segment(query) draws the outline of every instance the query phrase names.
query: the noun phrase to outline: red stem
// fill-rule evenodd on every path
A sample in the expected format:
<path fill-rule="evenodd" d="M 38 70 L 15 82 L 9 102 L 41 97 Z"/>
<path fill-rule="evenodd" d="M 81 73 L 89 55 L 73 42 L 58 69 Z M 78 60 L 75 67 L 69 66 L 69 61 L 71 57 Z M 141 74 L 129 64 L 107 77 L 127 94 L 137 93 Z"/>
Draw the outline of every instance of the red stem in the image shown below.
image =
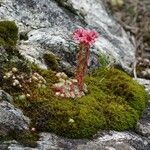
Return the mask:
<path fill-rule="evenodd" d="M 84 80 L 84 75 L 86 74 L 88 65 L 89 51 L 89 45 L 81 44 L 80 43 L 79 51 L 77 55 L 77 62 L 76 75 L 75 75 L 78 82 L 78 85 L 81 91 L 83 90 Z"/>
<path fill-rule="evenodd" d="M 75 75 L 77 80 L 78 77 L 78 75 L 80 71 L 79 67 L 80 69 L 80 65 L 82 58 L 82 47 L 83 49 L 82 44 L 80 44 L 79 48 L 79 52 L 77 54 L 77 61 L 76 74 Z"/>
<path fill-rule="evenodd" d="M 89 46 L 86 46 L 85 51 L 85 58 L 84 67 L 83 72 L 84 70 L 84 75 L 86 75 L 87 70 L 88 66 L 89 52 Z"/>

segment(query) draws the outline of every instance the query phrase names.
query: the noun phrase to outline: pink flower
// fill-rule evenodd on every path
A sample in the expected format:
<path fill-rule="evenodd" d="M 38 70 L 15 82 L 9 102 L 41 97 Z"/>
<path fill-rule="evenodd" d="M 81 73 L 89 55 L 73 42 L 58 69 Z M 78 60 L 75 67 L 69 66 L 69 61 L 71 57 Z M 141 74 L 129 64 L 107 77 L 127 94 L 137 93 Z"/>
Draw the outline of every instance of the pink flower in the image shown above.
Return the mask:
<path fill-rule="evenodd" d="M 74 40 L 80 43 L 82 43 L 86 45 L 92 45 L 95 41 L 97 37 L 98 39 L 98 33 L 94 30 L 86 30 L 81 28 L 81 29 L 74 30 L 76 31 L 73 33 L 73 36 Z"/>

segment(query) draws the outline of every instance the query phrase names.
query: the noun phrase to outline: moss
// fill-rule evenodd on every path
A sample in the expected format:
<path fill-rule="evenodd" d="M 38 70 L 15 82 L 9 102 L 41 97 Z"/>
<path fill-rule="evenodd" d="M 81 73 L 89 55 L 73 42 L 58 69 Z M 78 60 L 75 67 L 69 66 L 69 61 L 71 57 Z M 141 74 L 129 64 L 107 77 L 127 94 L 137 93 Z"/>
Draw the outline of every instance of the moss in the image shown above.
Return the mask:
<path fill-rule="evenodd" d="M 21 60 L 25 60 L 25 58 L 21 55 L 19 51 L 16 47 L 10 46 L 6 45 L 8 46 L 3 46 L 3 47 L 5 50 L 8 56 L 8 58 L 9 60 L 15 58 L 16 56 L 16 58 Z M 17 62 L 17 61 L 16 60 L 16 62 Z"/>
<path fill-rule="evenodd" d="M 15 23 L 16 22 L 10 21 L 1 21 L 0 24 L 0 46 L 3 45 L 15 46 L 17 42 L 18 38 L 18 28 Z"/>
<path fill-rule="evenodd" d="M 90 137 L 96 133 L 98 129 L 102 129 L 105 125 L 106 124 L 104 115 L 102 109 L 100 111 L 100 106 L 99 108 L 98 104 L 95 99 L 89 96 L 82 99 L 84 100 L 79 102 L 69 100 L 57 101 L 58 102 L 52 101 L 54 102 L 50 105 L 51 111 L 51 120 L 48 121 L 48 131 L 57 133 L 57 134 L 71 138 L 86 138 Z M 73 123 L 69 122 L 70 119 L 73 119 L 74 121 Z M 86 104 L 85 102 L 86 100 L 89 101 L 89 104 Z M 94 106 L 90 106 L 91 103 Z M 95 105 L 94 103 L 95 101 Z M 58 125 L 59 123 L 59 127 Z M 61 123 L 61 127 L 60 125 Z"/>
<path fill-rule="evenodd" d="M 52 54 L 45 53 L 43 56 L 43 57 L 45 61 L 45 62 L 50 69 L 54 70 L 58 70 L 58 65 L 59 67 L 58 62 L 55 56 Z"/>
<path fill-rule="evenodd" d="M 10 132 L 8 136 L 10 138 L 7 138 L 7 140 L 11 140 L 12 139 L 17 141 L 21 144 L 28 147 L 34 147 L 32 148 L 37 147 L 37 142 L 39 138 L 39 135 L 35 132 L 26 131 L 22 132 L 17 132 L 11 131 L 13 132 Z M 6 136 L 5 139 L 6 141 Z"/>
<path fill-rule="evenodd" d="M 29 62 L 21 56 L 17 49 L 13 47 L 7 46 L 9 47 L 4 47 L 6 48 L 2 50 L 5 50 L 4 53 L 3 52 L 1 56 L 0 54 L 0 80 L 1 84 L 0 87 L 2 87 L 2 89 L 11 94 L 13 94 L 17 92 L 17 93 L 21 92 L 18 88 L 14 88 L 11 83 L 13 82 L 9 80 L 6 80 L 3 78 L 6 74 L 7 73 L 11 71 L 13 67 L 14 68 L 17 68 L 19 73 L 21 74 L 22 73 L 27 75 L 25 76 L 29 76 L 31 74 L 32 70 L 30 65 L 32 64 Z"/>
<path fill-rule="evenodd" d="M 15 131 L 10 131 L 8 134 L 3 136 L 4 135 L 0 135 L 0 142 L 3 142 L 15 140 L 18 142 L 20 143 L 18 144 L 24 145 L 26 147 L 33 147 L 33 148 L 37 147 L 37 142 L 39 138 L 39 137 L 38 133 L 34 132 L 27 131 L 19 132 L 21 131 L 17 131 L 13 132 Z"/>
<path fill-rule="evenodd" d="M 25 133 L 16 134 L 18 135 L 13 134 L 13 138 L 17 140 L 19 142 L 25 146 L 34 147 L 38 146 L 37 145 L 37 142 L 39 138 L 38 134 L 37 133 L 23 132 Z"/>
<path fill-rule="evenodd" d="M 35 64 L 31 64 L 31 70 L 32 68 L 33 72 L 37 72 L 44 77 L 47 81 L 47 83 L 51 85 L 57 82 L 58 82 L 58 80 L 56 76 L 55 77 L 55 72 L 51 70 L 48 70 L 40 68 Z"/>
<path fill-rule="evenodd" d="M 4 39 L 0 37 L 0 46 L 3 45 L 5 45 L 5 43 Z"/>
<path fill-rule="evenodd" d="M 107 124 L 109 124 L 109 128 L 112 129 L 120 131 L 128 129 L 131 129 L 135 127 L 136 123 L 139 118 L 139 116 L 136 110 L 130 107 L 129 105 L 125 104 L 120 104 L 116 102 L 112 101 L 113 102 L 108 103 L 107 108 L 106 106 L 105 113 L 107 114 L 106 119 L 107 117 Z"/>
<path fill-rule="evenodd" d="M 130 106 L 137 110 L 140 115 L 144 109 L 145 108 L 147 103 L 148 95 L 145 91 L 143 86 L 140 85 L 125 73 L 117 69 L 100 69 L 102 70 L 98 70 L 93 74 L 97 80 L 103 78 L 103 81 L 97 86 L 101 86 L 101 89 L 107 93 L 111 95 L 114 95 L 122 97 Z M 95 83 L 98 84 L 100 83 Z"/>
<path fill-rule="evenodd" d="M 88 86 L 88 91 L 87 95 L 81 98 L 77 99 L 70 99 L 55 97 L 52 89 L 52 85 L 56 82 L 58 82 L 54 72 L 50 70 L 44 70 L 37 67 L 36 65 L 32 64 L 31 67 L 32 72 L 37 72 L 45 78 L 47 82 L 45 88 L 38 88 L 34 82 L 26 85 L 26 87 L 31 94 L 30 98 L 19 99 L 18 96 L 27 93 L 24 91 L 20 91 L 16 90 L 11 93 L 14 97 L 14 105 L 22 109 L 26 115 L 30 117 L 32 122 L 31 126 L 35 127 L 37 131 L 52 132 L 57 134 L 63 136 L 70 138 L 90 138 L 100 130 L 107 129 L 112 129 L 120 131 L 134 128 L 134 127 L 146 105 L 147 101 L 147 94 L 142 86 L 138 85 L 134 80 L 125 73 L 116 69 L 104 69 L 106 68 L 96 70 L 95 72 L 85 78 L 85 81 Z"/>
<path fill-rule="evenodd" d="M 101 67 L 107 67 L 109 64 L 109 58 L 106 54 L 100 53 L 99 56 L 99 62 Z"/>

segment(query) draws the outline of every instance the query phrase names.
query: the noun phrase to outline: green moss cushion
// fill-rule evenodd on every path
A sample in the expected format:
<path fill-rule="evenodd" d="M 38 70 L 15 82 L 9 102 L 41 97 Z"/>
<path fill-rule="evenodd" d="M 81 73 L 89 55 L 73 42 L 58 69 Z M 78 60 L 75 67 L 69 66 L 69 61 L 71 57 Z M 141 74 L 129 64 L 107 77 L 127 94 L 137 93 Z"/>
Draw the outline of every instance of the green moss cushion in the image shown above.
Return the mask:
<path fill-rule="evenodd" d="M 48 68 L 54 70 L 58 70 L 58 67 L 59 65 L 55 56 L 51 54 L 45 53 L 43 56 L 43 60 L 44 58 L 46 65 L 47 63 Z"/>
<path fill-rule="evenodd" d="M 132 80 L 130 76 L 129 76 L 125 73 L 119 70 L 115 69 L 101 69 L 96 71 L 95 71 L 93 75 L 95 78 L 95 79 L 99 80 L 100 78 L 104 78 L 102 82 L 101 83 L 101 89 L 106 93 L 110 95 L 114 95 L 122 97 L 128 104 L 129 105 L 133 108 L 138 111 L 139 114 L 141 114 L 141 113 L 145 107 L 147 99 L 147 95 L 145 94 L 144 87 L 140 86 L 137 82 Z"/>
<path fill-rule="evenodd" d="M 10 21 L 0 21 L 0 46 L 15 46 L 17 42 L 18 38 L 18 28 L 15 23 L 16 22 Z"/>
<path fill-rule="evenodd" d="M 27 86 L 32 92 L 34 96 L 30 100 L 26 99 L 19 99 L 15 94 L 15 105 L 23 109 L 27 116 L 29 116 L 32 120 L 32 127 L 34 127 L 39 131 L 46 131 L 55 133 L 59 135 L 71 138 L 90 138 L 100 130 L 107 129 L 111 129 L 119 131 L 130 129 L 134 128 L 141 114 L 146 106 L 147 100 L 147 94 L 142 86 L 140 85 L 125 73 L 116 69 L 101 69 L 97 70 L 91 75 L 86 77 L 85 80 L 89 91 L 86 96 L 79 99 L 63 99 L 55 96 L 50 86 L 55 82 L 57 82 L 54 72 L 43 70 L 33 67 L 34 71 L 35 70 L 45 77 L 47 81 L 46 89 L 37 88 L 33 85 Z"/>

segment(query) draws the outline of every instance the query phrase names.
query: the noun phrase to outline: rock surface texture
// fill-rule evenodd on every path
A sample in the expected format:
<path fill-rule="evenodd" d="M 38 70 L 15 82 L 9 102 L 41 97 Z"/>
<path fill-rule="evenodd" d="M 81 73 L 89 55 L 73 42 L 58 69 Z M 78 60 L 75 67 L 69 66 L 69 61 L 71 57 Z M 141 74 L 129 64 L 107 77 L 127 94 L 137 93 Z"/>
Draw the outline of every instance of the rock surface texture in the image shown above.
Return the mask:
<path fill-rule="evenodd" d="M 144 138 L 142 138 L 138 135 L 134 133 L 126 132 L 116 132 L 112 131 L 110 132 L 104 132 L 100 134 L 102 135 L 98 135 L 98 137 L 91 141 L 83 140 L 73 140 L 65 139 L 58 137 L 55 135 L 47 133 L 42 133 L 41 136 L 40 141 L 36 142 L 38 143 L 38 147 L 36 148 L 24 147 L 20 145 L 15 141 L 11 141 L 2 143 L 0 146 L 1 148 L 2 146 L 9 149 L 10 150 L 26 150 L 24 149 L 33 150 L 77 150 L 149 150 L 150 146 L 148 140 Z"/>
<path fill-rule="evenodd" d="M 98 0 L 61 0 L 57 2 L 53 0 L 15 0 L 2 0 L 0 8 L 0 20 L 14 20 L 19 27 L 21 33 L 28 36 L 28 39 L 22 40 L 18 46 L 20 49 L 21 53 L 31 60 L 34 61 L 43 67 L 46 67 L 43 62 L 42 55 L 45 51 L 50 51 L 52 52 L 61 58 L 61 66 L 65 68 L 72 67 L 69 65 L 75 65 L 76 46 L 71 39 L 74 29 L 82 27 L 87 28 L 96 29 L 100 35 L 98 40 L 95 44 L 91 50 L 91 55 L 89 63 L 90 66 L 94 66 L 98 64 L 98 59 L 96 56 L 101 52 L 105 53 L 114 57 L 117 64 L 121 65 L 125 69 L 129 71 L 131 70 L 131 65 L 134 59 L 134 46 L 130 42 L 128 36 L 122 28 L 107 12 L 101 0 L 97 1 Z"/>
<path fill-rule="evenodd" d="M 20 109 L 17 109 L 11 104 L 6 101 L 0 101 L 0 136 L 6 135 L 10 132 L 16 130 L 14 131 L 19 131 L 28 130 L 30 121 L 29 118 L 25 117 Z M 8 95 L 7 94 L 8 98 L 7 99 L 5 94 L 5 100 L 10 99 Z"/>

